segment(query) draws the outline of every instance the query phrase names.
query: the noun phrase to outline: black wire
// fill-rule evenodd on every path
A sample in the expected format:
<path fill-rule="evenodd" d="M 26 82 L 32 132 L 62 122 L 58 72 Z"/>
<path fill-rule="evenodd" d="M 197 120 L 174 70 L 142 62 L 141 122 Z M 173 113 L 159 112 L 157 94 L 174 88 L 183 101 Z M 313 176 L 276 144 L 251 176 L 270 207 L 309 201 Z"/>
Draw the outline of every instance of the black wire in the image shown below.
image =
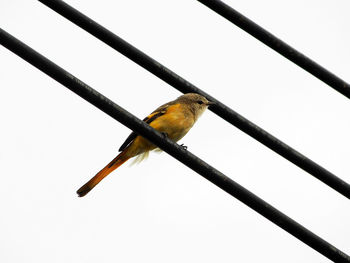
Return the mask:
<path fill-rule="evenodd" d="M 236 198 L 277 225 L 334 262 L 350 262 L 350 257 L 326 241 L 316 235 L 266 202 L 237 183 L 177 144 L 164 136 L 145 123 L 116 104 L 72 75 L 3 30 L 0 28 L 0 44 L 7 48 L 63 85 L 110 116 L 149 140 L 178 160 L 189 167 L 220 188 Z"/>
<path fill-rule="evenodd" d="M 194 92 L 201 94 L 210 100 L 216 103 L 215 107 L 210 108 L 213 112 L 277 153 L 337 191 L 348 198 L 350 198 L 350 185 L 321 166 L 311 160 L 253 123 L 192 84 L 161 64 L 116 35 L 69 5 L 62 1 L 38 0 L 80 27 L 93 35 L 108 45 L 124 55 L 133 61 L 180 91 L 184 93 Z"/>
<path fill-rule="evenodd" d="M 296 64 L 333 88 L 350 99 L 350 84 L 344 81 L 326 69 L 284 42 L 254 22 L 223 2 L 218 0 L 196 0 L 198 1 L 225 18 L 240 28 L 265 44 L 283 56 Z"/>

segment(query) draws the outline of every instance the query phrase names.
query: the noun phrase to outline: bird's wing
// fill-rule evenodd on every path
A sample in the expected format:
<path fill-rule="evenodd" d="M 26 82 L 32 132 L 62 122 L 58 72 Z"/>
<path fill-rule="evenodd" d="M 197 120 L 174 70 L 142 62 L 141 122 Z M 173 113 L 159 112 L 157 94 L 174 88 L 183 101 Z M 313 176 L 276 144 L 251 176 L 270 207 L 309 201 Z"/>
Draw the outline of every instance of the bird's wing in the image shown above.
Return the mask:
<path fill-rule="evenodd" d="M 142 120 L 145 122 L 148 124 L 149 124 L 155 120 L 159 117 L 165 114 L 169 106 L 174 104 L 171 102 L 170 102 L 159 107 L 149 115 L 145 118 Z M 122 151 L 128 147 L 138 135 L 137 133 L 133 132 L 127 137 L 127 138 L 124 143 L 120 146 L 119 151 Z"/>

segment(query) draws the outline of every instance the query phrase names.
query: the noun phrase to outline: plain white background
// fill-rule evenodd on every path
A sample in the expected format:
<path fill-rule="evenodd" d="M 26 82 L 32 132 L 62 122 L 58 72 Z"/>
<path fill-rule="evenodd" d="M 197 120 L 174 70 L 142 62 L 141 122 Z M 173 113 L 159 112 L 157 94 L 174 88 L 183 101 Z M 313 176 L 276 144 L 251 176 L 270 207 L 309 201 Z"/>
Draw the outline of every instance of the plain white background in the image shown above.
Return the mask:
<path fill-rule="evenodd" d="M 327 259 L 204 179 L 165 153 L 151 155 L 147 161 L 135 166 L 124 165 L 108 177 L 86 197 L 78 198 L 74 192 L 116 155 L 118 148 L 131 131 L 1 46 L 0 48 L 1 124 L 0 149 L 1 199 L 0 236 L 0 262 L 281 262 L 330 262 Z M 154 0 L 148 1 L 85 1 L 69 0 L 70 4 L 258 125 L 348 182 L 350 178 L 349 156 L 350 104 L 348 99 L 259 42 L 198 2 L 181 0 L 175 1 Z M 350 203 L 347 199 L 212 113 L 208 110 L 180 143 L 187 145 L 189 150 L 303 225 L 345 252 L 350 254 Z M 0 26 L 141 119 L 162 103 L 172 100 L 182 94 L 37 1 L 0 0 Z M 246 1 L 232 0 L 227 3 L 345 80 L 350 81 L 349 1 L 300 1 Z"/>

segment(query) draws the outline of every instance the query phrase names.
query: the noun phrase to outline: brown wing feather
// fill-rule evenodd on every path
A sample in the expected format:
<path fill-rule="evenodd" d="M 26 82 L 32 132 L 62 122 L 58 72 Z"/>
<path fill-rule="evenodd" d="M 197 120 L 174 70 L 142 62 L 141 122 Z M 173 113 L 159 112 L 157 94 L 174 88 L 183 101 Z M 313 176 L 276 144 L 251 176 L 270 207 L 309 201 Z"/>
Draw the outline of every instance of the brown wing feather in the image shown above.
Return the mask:
<path fill-rule="evenodd" d="M 159 117 L 165 114 L 168 107 L 169 106 L 173 104 L 173 102 L 170 102 L 159 107 L 148 116 L 142 120 L 148 124 L 149 124 Z M 133 132 L 127 137 L 127 138 L 124 143 L 120 146 L 119 151 L 123 151 L 126 147 L 128 147 L 138 135 L 137 133 Z"/>

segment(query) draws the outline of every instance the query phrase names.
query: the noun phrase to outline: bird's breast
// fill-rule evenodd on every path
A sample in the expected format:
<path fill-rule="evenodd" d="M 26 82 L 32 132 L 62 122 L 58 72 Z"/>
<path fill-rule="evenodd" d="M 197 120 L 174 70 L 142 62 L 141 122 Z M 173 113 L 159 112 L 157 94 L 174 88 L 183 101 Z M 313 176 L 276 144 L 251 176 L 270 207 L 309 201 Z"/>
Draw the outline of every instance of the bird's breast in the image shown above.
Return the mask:
<path fill-rule="evenodd" d="M 167 112 L 163 115 L 159 117 L 150 124 L 150 126 L 161 132 L 166 133 L 169 138 L 175 141 L 180 140 L 190 129 L 194 123 L 194 117 L 190 110 L 180 104 L 176 104 L 168 107 Z"/>

